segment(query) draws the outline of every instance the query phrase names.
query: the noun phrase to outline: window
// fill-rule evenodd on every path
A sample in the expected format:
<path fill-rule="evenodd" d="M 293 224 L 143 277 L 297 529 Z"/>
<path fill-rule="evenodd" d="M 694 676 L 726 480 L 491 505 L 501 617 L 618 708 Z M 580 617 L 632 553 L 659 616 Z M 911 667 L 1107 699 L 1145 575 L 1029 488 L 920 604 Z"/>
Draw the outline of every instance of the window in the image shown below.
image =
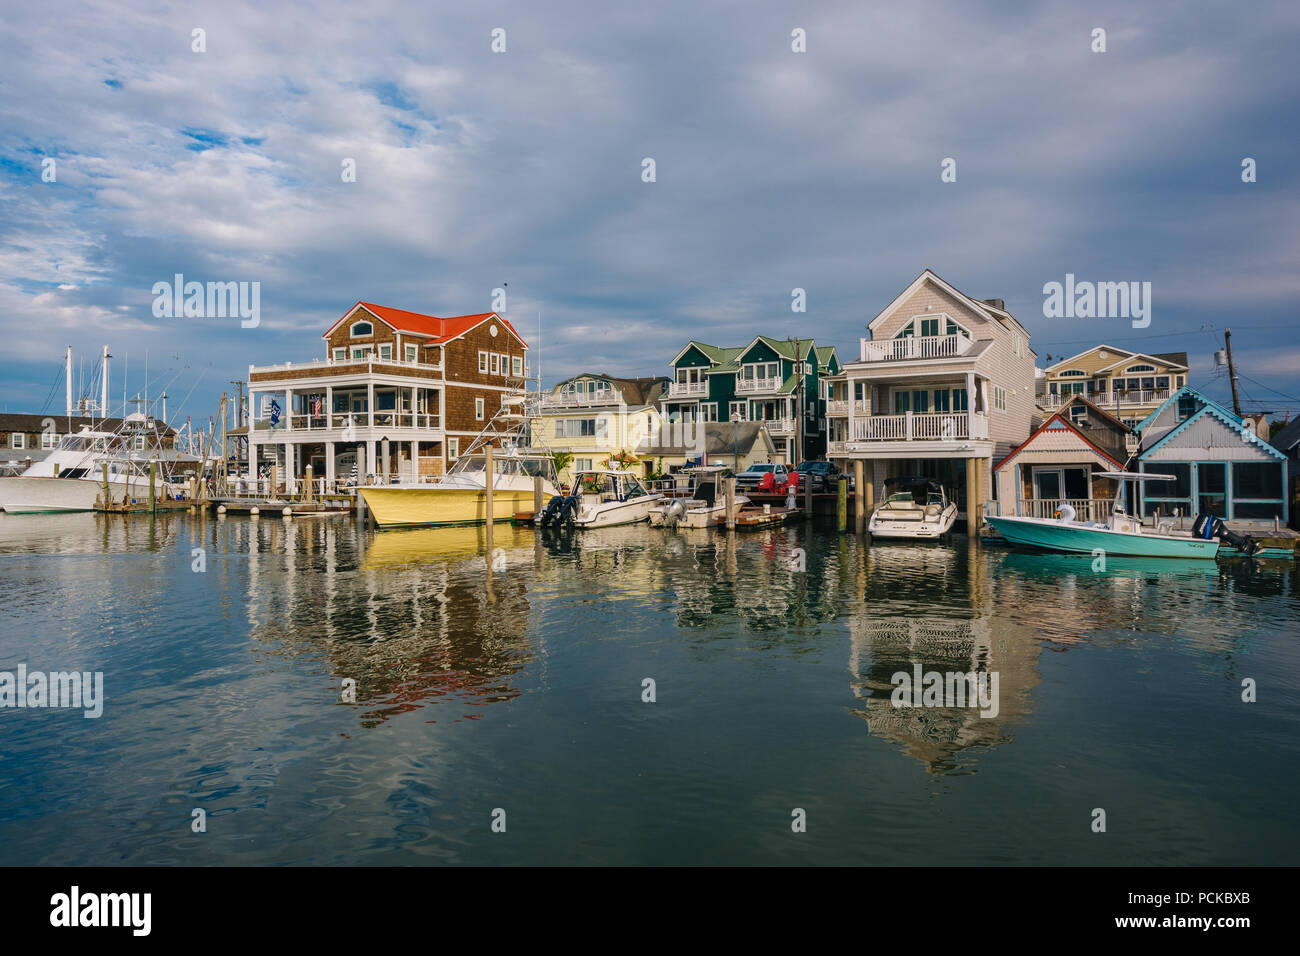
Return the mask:
<path fill-rule="evenodd" d="M 512 374 L 517 377 L 523 376 L 523 360 L 522 356 L 516 356 L 512 358 Z"/>
<path fill-rule="evenodd" d="M 481 397 L 475 398 L 475 418 L 478 420 L 483 420 L 485 416 L 485 400 Z"/>
<path fill-rule="evenodd" d="M 41 448 L 45 450 L 53 449 L 58 447 L 59 437 L 58 432 L 49 431 L 41 433 Z"/>
<path fill-rule="evenodd" d="M 1125 369 L 1125 372 L 1129 374 L 1149 372 L 1155 372 L 1156 370 L 1154 366 L 1147 364 L 1132 365 Z"/>
<path fill-rule="evenodd" d="M 718 422 L 718 407 L 717 403 L 703 403 L 699 406 L 700 410 L 700 420 L 704 422 Z"/>
<path fill-rule="evenodd" d="M 593 459 L 579 458 L 581 459 L 574 459 L 575 471 L 580 472 L 593 470 Z"/>
<path fill-rule="evenodd" d="M 744 401 L 729 403 L 728 420 L 730 420 L 738 414 L 741 421 L 748 420 L 748 402 Z"/>
<path fill-rule="evenodd" d="M 912 393 L 912 409 L 914 413 L 921 414 L 929 413 L 929 392 L 925 390 L 914 390 Z"/>
<path fill-rule="evenodd" d="M 499 358 L 499 364 L 500 374 L 504 376 L 509 375 L 509 356 L 500 353 Z"/>
<path fill-rule="evenodd" d="M 481 373 L 487 373 L 488 369 L 488 353 L 485 351 L 478 351 L 478 371 Z"/>
<path fill-rule="evenodd" d="M 1024 353 L 1024 339 L 1019 333 L 1015 333 L 1013 337 L 1014 343 L 1014 352 L 1017 357 L 1023 357 Z"/>
<path fill-rule="evenodd" d="M 346 360 L 347 350 L 345 347 L 333 348 L 333 361 L 342 362 Z"/>
<path fill-rule="evenodd" d="M 894 393 L 894 410 L 895 414 L 903 414 L 911 410 L 911 393 L 904 391 L 899 391 Z"/>
<path fill-rule="evenodd" d="M 134 448 L 137 450 L 144 450 L 146 446 L 145 442 L 146 440 L 144 435 L 137 435 L 134 439 Z"/>
<path fill-rule="evenodd" d="M 367 360 L 372 353 L 372 346 L 367 345 L 365 346 L 361 346 L 353 347 L 352 352 L 352 358 L 355 360 Z"/>
<path fill-rule="evenodd" d="M 1185 376 L 1180 375 L 1176 377 L 1176 388 L 1182 388 L 1185 384 Z"/>
<path fill-rule="evenodd" d="M 1142 492 L 1142 513 L 1148 516 L 1156 514 L 1170 515 L 1176 510 L 1185 515 L 1191 515 L 1191 466 L 1186 463 L 1146 463 L 1142 470 L 1147 473 L 1173 475 L 1176 481 L 1144 482 Z"/>
<path fill-rule="evenodd" d="M 404 357 L 406 362 L 410 363 L 414 363 L 418 361 L 418 345 L 406 344 L 404 347 Z"/>
<path fill-rule="evenodd" d="M 1233 462 L 1232 467 L 1232 505 L 1231 516 L 1236 519 L 1269 519 L 1283 514 L 1283 462 Z"/>
<path fill-rule="evenodd" d="M 920 325 L 920 336 L 933 337 L 938 336 L 939 332 L 939 318 L 936 316 L 922 318 L 918 320 Z"/>
<path fill-rule="evenodd" d="M 964 412 L 968 410 L 967 393 L 965 388 L 952 389 L 952 410 L 955 412 Z"/>
<path fill-rule="evenodd" d="M 741 371 L 741 380 L 748 381 L 766 379 L 779 379 L 780 373 L 780 365 L 776 362 L 768 363 L 751 363 L 743 365 Z"/>
<path fill-rule="evenodd" d="M 26 437 L 25 433 L 11 433 L 11 438 L 10 447 L 14 449 L 24 449 L 26 446 Z"/>
<path fill-rule="evenodd" d="M 459 438 L 448 438 L 447 443 L 447 451 L 448 457 L 451 461 L 459 457 Z"/>
<path fill-rule="evenodd" d="M 488 353 L 489 369 L 489 374 L 495 375 L 499 374 L 499 353 Z"/>
<path fill-rule="evenodd" d="M 378 350 L 379 358 L 382 360 L 392 360 L 392 343 L 384 343 L 379 345 Z"/>
<path fill-rule="evenodd" d="M 1058 373 L 1058 377 L 1062 378 L 1067 377 L 1082 377 L 1087 374 L 1084 370 L 1070 369 L 1069 370 L 1065 370 Z"/>
<path fill-rule="evenodd" d="M 603 416 L 598 418 L 570 419 L 555 419 L 555 438 L 606 437 L 607 429 L 607 422 Z"/>
<path fill-rule="evenodd" d="M 1007 393 L 1005 388 L 994 385 L 994 404 L 997 409 L 1004 412 L 1007 410 Z"/>
<path fill-rule="evenodd" d="M 1179 397 L 1177 405 L 1177 420 L 1181 422 L 1195 414 L 1197 410 L 1197 404 L 1196 399 L 1192 396 L 1185 395 Z"/>
<path fill-rule="evenodd" d="M 350 329 L 350 336 L 354 338 L 363 337 L 367 337 L 373 335 L 373 327 L 371 323 L 364 321 L 360 321 L 353 324 Z"/>

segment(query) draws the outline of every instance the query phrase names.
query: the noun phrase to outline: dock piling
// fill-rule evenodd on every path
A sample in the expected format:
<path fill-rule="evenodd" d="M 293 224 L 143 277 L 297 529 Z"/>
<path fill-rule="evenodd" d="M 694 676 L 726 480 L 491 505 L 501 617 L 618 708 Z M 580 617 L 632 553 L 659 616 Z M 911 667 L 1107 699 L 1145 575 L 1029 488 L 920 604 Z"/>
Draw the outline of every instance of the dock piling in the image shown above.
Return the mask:
<path fill-rule="evenodd" d="M 734 475 L 726 478 L 725 485 L 726 525 L 728 531 L 734 531 L 736 526 L 736 510 L 735 506 L 736 492 L 736 479 Z"/>
<path fill-rule="evenodd" d="M 158 461 L 155 459 L 151 459 L 149 465 L 149 510 L 152 515 L 156 510 L 157 494 L 156 483 L 157 479 Z"/>
<path fill-rule="evenodd" d="M 484 447 L 485 457 L 485 483 L 484 496 L 486 540 L 486 559 L 490 569 L 494 547 L 494 509 L 493 500 L 494 460 L 493 446 L 487 443 Z"/>
<path fill-rule="evenodd" d="M 844 533 L 847 529 L 847 476 L 842 474 L 837 482 L 837 525 L 839 533 Z"/>

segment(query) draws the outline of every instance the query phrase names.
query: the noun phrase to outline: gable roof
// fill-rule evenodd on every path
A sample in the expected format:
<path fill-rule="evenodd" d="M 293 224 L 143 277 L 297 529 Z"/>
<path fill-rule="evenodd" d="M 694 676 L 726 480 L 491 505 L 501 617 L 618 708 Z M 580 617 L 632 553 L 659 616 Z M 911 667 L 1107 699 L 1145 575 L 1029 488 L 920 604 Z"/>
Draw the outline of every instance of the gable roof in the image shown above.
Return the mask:
<path fill-rule="evenodd" d="M 442 344 L 463 335 L 489 319 L 495 318 L 527 349 L 527 343 L 509 321 L 496 312 L 491 312 L 449 317 L 441 317 L 403 310 L 358 300 L 355 305 L 346 311 L 343 316 L 329 327 L 321 338 L 327 338 L 344 322 L 352 318 L 359 307 L 397 331 L 428 337 L 430 341 L 424 344 Z"/>
<path fill-rule="evenodd" d="M 670 381 L 667 376 L 654 376 L 630 378 L 614 376 L 603 373 L 594 373 L 584 372 L 557 383 L 552 391 L 557 391 L 563 386 L 579 379 L 596 379 L 608 382 L 619 389 L 625 403 L 630 406 L 652 405 L 656 403 Z"/>
<path fill-rule="evenodd" d="M 1286 455 L 1257 434 L 1247 426 L 1244 419 L 1234 414 L 1216 402 L 1202 395 L 1188 386 L 1183 386 L 1137 427 L 1139 431 L 1155 416 L 1185 392 L 1202 402 L 1202 406 L 1186 419 L 1162 434 L 1152 443 L 1142 448 L 1139 457 L 1144 459 L 1174 437 L 1186 430 L 1194 423 L 1205 417 L 1213 417 L 1242 436 L 1243 440 L 1256 444 L 1274 457 L 1285 459 Z"/>
<path fill-rule="evenodd" d="M 1144 359 L 1153 362 L 1169 365 L 1177 365 L 1182 367 L 1185 372 L 1189 369 L 1186 363 L 1186 353 L 1169 353 L 1173 354 L 1181 354 L 1182 358 L 1180 363 L 1169 358 L 1150 353 L 1132 352 L 1130 354 L 1103 368 L 1091 374 L 1101 374 L 1109 371 L 1120 365 Z"/>
<path fill-rule="evenodd" d="M 1119 348 L 1103 343 L 1101 343 L 1069 357 L 1065 358 L 1048 366 L 1044 369 L 1045 373 L 1049 372 L 1058 367 L 1075 361 L 1094 352 L 1104 350 L 1129 357 L 1135 354 L 1130 350 Z"/>
<path fill-rule="evenodd" d="M 1276 435 L 1271 436 L 1270 443 L 1276 448 L 1288 454 L 1300 441 L 1300 416 L 1285 425 Z"/>
<path fill-rule="evenodd" d="M 927 282 L 935 285 L 966 305 L 978 314 L 998 325 L 1013 324 L 1028 340 L 1029 334 L 1019 322 L 1001 306 L 1002 300 L 992 300 L 976 299 L 956 289 L 927 267 L 908 287 L 867 323 L 867 329 L 874 331 L 874 326 L 897 306 Z"/>
<path fill-rule="evenodd" d="M 1225 408 L 1190 386 L 1186 385 L 1174 392 L 1145 418 L 1135 426 L 1135 430 L 1141 432 L 1168 407 L 1184 396 L 1191 396 L 1203 404 L 1214 405 L 1220 412 L 1239 423 L 1240 419 Z"/>
<path fill-rule="evenodd" d="M 1051 426 L 1056 423 L 1073 433 L 1084 442 L 1095 452 L 1116 466 L 1116 470 L 1122 471 L 1127 470 L 1125 463 L 1121 462 L 1108 452 L 1102 449 L 1078 428 L 1065 414 L 1066 409 L 1075 402 L 1072 400 L 1043 422 L 1030 436 L 1027 440 L 1014 449 L 993 468 L 995 472 L 999 470 L 1026 448 L 1040 435 L 1049 430 L 1062 430 Z M 1075 396 L 1080 402 L 1110 421 L 1126 432 L 1130 432 L 1129 427 L 1120 422 L 1080 396 Z"/>

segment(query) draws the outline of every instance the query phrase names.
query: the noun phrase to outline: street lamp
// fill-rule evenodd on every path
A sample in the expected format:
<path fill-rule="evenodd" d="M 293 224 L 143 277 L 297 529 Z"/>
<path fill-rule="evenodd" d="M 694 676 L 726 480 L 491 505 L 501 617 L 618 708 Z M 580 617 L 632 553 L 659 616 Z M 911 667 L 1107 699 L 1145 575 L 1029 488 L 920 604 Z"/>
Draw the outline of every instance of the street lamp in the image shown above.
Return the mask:
<path fill-rule="evenodd" d="M 738 460 L 739 456 L 738 451 L 738 425 L 743 419 L 738 411 L 732 411 L 731 420 L 733 424 L 733 450 L 734 454 L 733 467 L 733 473 L 739 473 Z"/>

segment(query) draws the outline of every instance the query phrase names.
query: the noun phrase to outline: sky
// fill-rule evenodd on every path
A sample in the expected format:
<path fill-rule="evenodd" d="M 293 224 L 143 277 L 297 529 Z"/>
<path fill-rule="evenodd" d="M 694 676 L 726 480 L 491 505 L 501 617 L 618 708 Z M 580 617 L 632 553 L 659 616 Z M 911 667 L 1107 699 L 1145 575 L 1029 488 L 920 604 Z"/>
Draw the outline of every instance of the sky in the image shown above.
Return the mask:
<path fill-rule="evenodd" d="M 205 422 L 247 366 L 323 357 L 322 332 L 359 300 L 443 316 L 490 311 L 494 288 L 506 289 L 505 314 L 528 338 L 547 384 L 581 371 L 660 375 L 688 339 L 740 346 L 758 334 L 810 336 L 852 358 L 867 323 L 926 267 L 975 298 L 1001 298 L 1028 330 L 1040 363 L 1102 343 L 1141 351 L 1188 351 L 1194 387 L 1228 401 L 1228 378 L 1211 361 L 1230 326 L 1245 410 L 1300 414 L 1300 190 L 1298 182 L 1300 5 L 1293 3 L 941 3 L 571 2 L 55 3 L 0 6 L 0 411 L 61 412 L 63 349 L 73 345 L 79 386 L 109 344 L 113 397 L 167 390 L 171 417 Z M 1044 315 L 1045 283 L 1079 280 L 1151 282 L 1151 323 Z M 155 317 L 153 285 L 180 274 L 188 281 L 259 283 L 260 323 L 246 329 L 237 317 Z M 792 289 L 805 289 L 806 313 L 792 311 Z M 1254 159 L 1255 182 L 1243 182 L 1244 159 Z M 944 160 L 955 160 L 955 181 L 943 181 Z"/>

